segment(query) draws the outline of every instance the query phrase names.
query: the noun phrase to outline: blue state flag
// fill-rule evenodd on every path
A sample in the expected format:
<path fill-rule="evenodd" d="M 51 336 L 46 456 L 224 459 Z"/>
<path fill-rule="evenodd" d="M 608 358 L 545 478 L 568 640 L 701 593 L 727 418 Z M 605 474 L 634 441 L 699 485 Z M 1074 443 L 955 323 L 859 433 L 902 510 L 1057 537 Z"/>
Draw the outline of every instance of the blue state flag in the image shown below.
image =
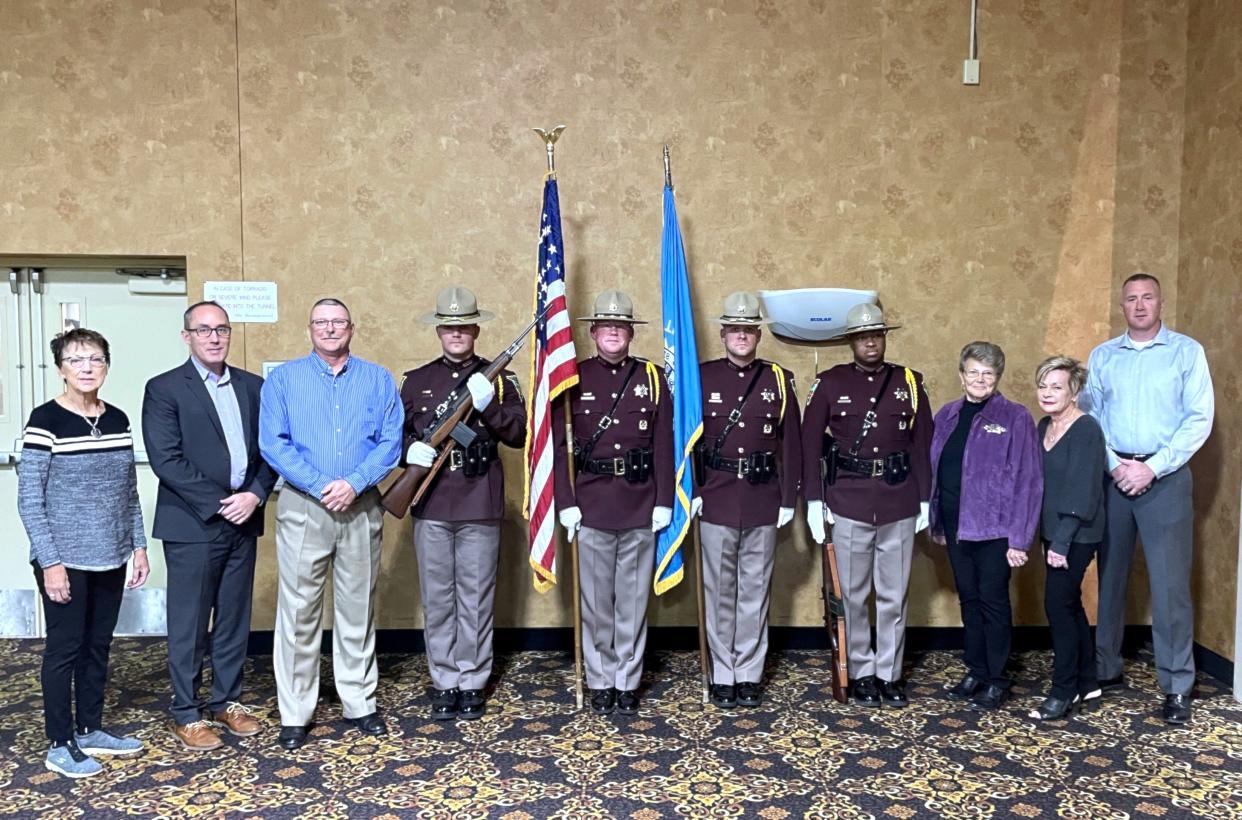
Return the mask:
<path fill-rule="evenodd" d="M 703 431 L 700 371 L 687 266 L 672 187 L 665 185 L 663 200 L 663 229 L 661 261 L 662 313 L 664 349 L 664 366 L 673 404 L 676 493 L 670 525 L 658 534 L 654 588 L 657 595 L 674 587 L 683 579 L 684 567 L 681 546 L 689 531 L 691 523 L 690 509 L 693 492 L 692 452 Z"/>

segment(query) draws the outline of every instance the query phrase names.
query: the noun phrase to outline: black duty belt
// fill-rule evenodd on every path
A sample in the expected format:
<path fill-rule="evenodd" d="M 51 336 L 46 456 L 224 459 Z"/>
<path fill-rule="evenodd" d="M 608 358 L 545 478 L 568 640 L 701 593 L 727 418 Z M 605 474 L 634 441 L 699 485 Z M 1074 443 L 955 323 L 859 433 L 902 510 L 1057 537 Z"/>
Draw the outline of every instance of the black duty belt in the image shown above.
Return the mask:
<path fill-rule="evenodd" d="M 644 483 L 649 479 L 653 464 L 653 451 L 649 448 L 633 448 L 620 456 L 609 458 L 581 458 L 580 451 L 576 454 L 577 469 L 583 472 L 597 475 L 623 477 L 630 483 Z"/>
<path fill-rule="evenodd" d="M 702 455 L 704 467 L 735 475 L 739 478 L 746 477 L 751 483 L 760 484 L 767 483 L 776 475 L 776 454 L 771 451 L 755 451 L 742 458 L 734 459 L 723 457 L 714 452 Z"/>
<path fill-rule="evenodd" d="M 887 459 L 873 459 L 855 458 L 842 454 L 837 457 L 837 468 L 853 473 L 875 478 L 883 477 L 887 464 Z"/>
<path fill-rule="evenodd" d="M 849 456 L 837 450 L 834 445 L 828 456 L 821 458 L 821 470 L 835 476 L 837 471 L 841 470 L 871 478 L 880 479 L 890 485 L 898 485 L 905 481 L 911 471 L 911 461 L 908 451 L 899 451 L 878 459 L 861 459 Z"/>
<path fill-rule="evenodd" d="M 1114 451 L 1115 455 L 1119 458 L 1125 460 L 1131 460 L 1140 462 L 1144 462 L 1151 458 L 1154 454 L 1143 454 L 1129 453 Z"/>
<path fill-rule="evenodd" d="M 449 470 L 454 471 L 461 471 L 464 476 L 471 478 L 486 474 L 498 456 L 498 450 L 496 442 L 490 439 L 477 440 L 465 448 L 457 447 L 451 451 L 449 461 Z"/>

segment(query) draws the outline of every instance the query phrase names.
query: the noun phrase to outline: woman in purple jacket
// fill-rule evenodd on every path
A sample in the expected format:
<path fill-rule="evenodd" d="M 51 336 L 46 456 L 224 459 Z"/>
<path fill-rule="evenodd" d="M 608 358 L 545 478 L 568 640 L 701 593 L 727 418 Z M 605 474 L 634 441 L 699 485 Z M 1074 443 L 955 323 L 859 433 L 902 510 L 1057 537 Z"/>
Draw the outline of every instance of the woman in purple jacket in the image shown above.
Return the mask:
<path fill-rule="evenodd" d="M 935 418 L 932 446 L 933 485 L 930 509 L 930 529 L 934 542 L 947 545 L 960 601 L 965 640 L 966 675 L 948 691 L 951 698 L 968 699 L 978 709 L 996 709 L 1008 698 L 1010 682 L 1005 672 L 1011 644 L 1012 622 L 1009 588 L 1011 568 L 1024 566 L 1039 520 L 1043 487 L 1042 450 L 1031 414 L 1023 405 L 1011 402 L 996 390 L 1006 365 L 1003 350 L 990 342 L 976 341 L 964 346 L 958 363 L 964 396 L 941 407 Z"/>

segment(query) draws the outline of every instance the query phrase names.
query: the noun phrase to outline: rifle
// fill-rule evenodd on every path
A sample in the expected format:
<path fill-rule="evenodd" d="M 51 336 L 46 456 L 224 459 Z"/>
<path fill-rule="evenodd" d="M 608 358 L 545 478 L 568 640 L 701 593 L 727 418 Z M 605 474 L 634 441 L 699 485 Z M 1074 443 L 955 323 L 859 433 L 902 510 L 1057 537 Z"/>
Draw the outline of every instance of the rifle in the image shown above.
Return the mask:
<path fill-rule="evenodd" d="M 422 499 L 432 483 L 457 446 L 468 447 L 478 435 L 464 422 L 473 408 L 473 399 L 468 390 L 462 390 L 460 396 L 455 389 L 438 407 L 434 421 L 424 432 L 422 441 L 438 450 L 437 457 L 430 467 L 407 465 L 396 481 L 381 495 L 381 504 L 386 511 L 399 519 Z M 494 382 L 524 344 L 525 338 L 542 319 L 551 305 L 550 304 L 522 330 L 517 337 L 481 374 L 490 382 Z"/>
<path fill-rule="evenodd" d="M 846 632 L 845 611 L 833 540 L 828 539 L 823 550 L 824 605 L 824 619 L 829 638 L 832 669 L 832 682 L 833 698 L 840 703 L 847 703 L 848 669 L 848 646 Z"/>

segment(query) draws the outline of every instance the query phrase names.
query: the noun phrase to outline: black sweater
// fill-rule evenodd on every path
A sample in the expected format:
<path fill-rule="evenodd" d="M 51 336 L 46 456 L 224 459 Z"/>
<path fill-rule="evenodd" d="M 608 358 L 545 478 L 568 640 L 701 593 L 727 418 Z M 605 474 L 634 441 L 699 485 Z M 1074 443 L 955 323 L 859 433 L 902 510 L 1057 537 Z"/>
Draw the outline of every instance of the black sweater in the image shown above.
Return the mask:
<path fill-rule="evenodd" d="M 1071 543 L 1097 543 L 1103 539 L 1105 519 L 1103 496 L 1106 467 L 1105 443 L 1101 429 L 1094 418 L 1084 414 L 1074 422 L 1051 450 L 1044 449 L 1044 484 L 1041 523 L 1042 535 L 1052 551 L 1065 555 Z M 1044 417 L 1038 424 L 1041 445 L 1050 422 L 1050 417 Z"/>

